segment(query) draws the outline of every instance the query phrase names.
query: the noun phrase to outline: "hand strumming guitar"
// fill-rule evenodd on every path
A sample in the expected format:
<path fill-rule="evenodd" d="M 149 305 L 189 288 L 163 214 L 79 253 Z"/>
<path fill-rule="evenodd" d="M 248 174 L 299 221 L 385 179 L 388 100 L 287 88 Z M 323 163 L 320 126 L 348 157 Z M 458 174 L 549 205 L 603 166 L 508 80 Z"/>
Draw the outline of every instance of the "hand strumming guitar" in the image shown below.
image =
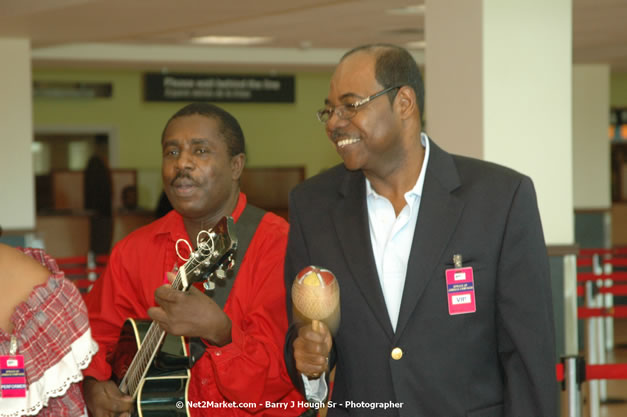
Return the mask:
<path fill-rule="evenodd" d="M 90 412 L 92 417 L 130 417 L 130 413 L 133 409 L 134 403 L 133 399 L 129 396 L 121 393 L 116 383 L 110 380 L 104 381 L 99 381 L 90 377 L 86 377 L 83 383 L 83 389 L 85 402 Z"/>

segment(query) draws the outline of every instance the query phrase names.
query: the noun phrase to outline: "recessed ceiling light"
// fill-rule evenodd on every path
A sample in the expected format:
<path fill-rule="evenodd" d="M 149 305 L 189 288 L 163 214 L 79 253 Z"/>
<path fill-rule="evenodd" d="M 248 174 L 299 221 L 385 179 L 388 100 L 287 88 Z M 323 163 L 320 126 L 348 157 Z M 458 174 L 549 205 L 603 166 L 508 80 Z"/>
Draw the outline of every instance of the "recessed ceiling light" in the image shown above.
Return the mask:
<path fill-rule="evenodd" d="M 222 45 L 254 45 L 269 42 L 272 38 L 268 37 L 258 36 L 250 36 L 252 37 L 244 36 L 202 36 L 200 37 L 195 37 L 190 39 L 190 42 L 195 43 L 201 44 Z"/>
<path fill-rule="evenodd" d="M 425 49 L 426 47 L 426 43 L 423 39 L 422 41 L 415 41 L 409 42 L 405 44 L 408 49 Z"/>
<path fill-rule="evenodd" d="M 426 8 L 424 4 L 419 5 L 412 5 L 404 7 L 399 8 L 387 9 L 386 12 L 387 14 L 396 15 L 424 15 Z"/>

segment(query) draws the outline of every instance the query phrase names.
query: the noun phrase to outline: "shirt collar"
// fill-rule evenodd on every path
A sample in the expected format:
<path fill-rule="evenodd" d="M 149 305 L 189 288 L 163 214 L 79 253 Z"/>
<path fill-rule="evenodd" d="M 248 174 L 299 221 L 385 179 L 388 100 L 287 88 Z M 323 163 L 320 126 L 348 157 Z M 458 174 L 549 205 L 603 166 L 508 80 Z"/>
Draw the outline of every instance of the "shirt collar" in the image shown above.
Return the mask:
<path fill-rule="evenodd" d="M 425 152 L 423 162 L 419 176 L 416 183 L 413 188 L 405 193 L 405 198 L 407 199 L 411 196 L 415 196 L 420 197 L 422 194 L 426 172 L 426 168 L 428 163 L 430 152 L 429 139 L 425 132 L 421 132 L 420 138 L 422 146 L 425 148 Z M 367 177 L 365 178 L 366 184 L 366 193 L 368 198 L 380 197 L 380 195 L 373 189 L 371 184 Z"/>

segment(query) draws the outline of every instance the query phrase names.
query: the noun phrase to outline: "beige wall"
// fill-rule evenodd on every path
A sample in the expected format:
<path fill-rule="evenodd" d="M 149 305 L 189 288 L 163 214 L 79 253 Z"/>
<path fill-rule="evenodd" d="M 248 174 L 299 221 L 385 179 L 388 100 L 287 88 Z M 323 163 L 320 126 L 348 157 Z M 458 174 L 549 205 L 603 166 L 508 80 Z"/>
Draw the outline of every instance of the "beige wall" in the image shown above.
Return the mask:
<path fill-rule="evenodd" d="M 137 168 L 140 191 L 140 204 L 146 207 L 154 207 L 160 188 L 160 150 L 158 142 L 162 127 L 168 117 L 185 103 L 145 103 L 142 98 L 142 72 L 133 70 L 57 69 L 35 69 L 33 75 L 34 80 L 100 81 L 113 82 L 114 94 L 113 99 L 48 99 L 38 98 L 34 100 L 34 125 L 36 130 L 77 131 L 94 128 L 107 130 L 114 136 L 112 166 L 122 168 Z M 313 114 L 321 104 L 327 92 L 330 73 L 296 72 L 296 104 L 223 104 L 226 109 L 233 112 L 242 124 L 248 141 L 249 166 L 292 165 L 306 165 L 306 175 L 310 176 L 340 161 Z M 577 125 L 580 112 L 593 112 L 580 107 L 592 104 L 589 100 L 578 99 L 583 91 L 578 88 L 580 74 L 576 68 L 572 79 L 576 86 L 573 91 L 574 135 L 577 141 L 574 148 L 575 202 L 577 209 L 601 204 L 605 197 L 599 194 L 580 194 L 586 190 L 594 190 L 595 179 L 582 175 L 587 166 L 600 176 L 610 160 L 596 153 L 592 156 L 587 149 L 579 150 L 579 146 L 591 143 L 580 139 L 590 136 Z M 627 106 L 627 74 L 611 74 L 610 99 L 613 106 Z M 5 122 L 0 140 L 11 140 L 11 147 L 25 147 L 22 153 L 29 154 L 30 140 L 14 141 L 15 133 L 6 131 L 11 124 Z M 30 91 L 27 76 L 21 81 L 12 76 L 2 94 L 21 83 Z M 32 201 L 32 194 L 28 187 L 20 187 L 20 206 Z M 25 96 L 20 92 L 18 101 L 2 101 L 10 115 L 11 106 L 24 106 Z M 30 119 L 30 111 L 16 112 L 18 119 Z M 28 170 L 30 162 L 27 157 L 16 169 Z M 33 177 L 28 172 L 15 176 L 30 182 Z M 3 192 L 11 186 L 10 182 L 1 181 Z M 15 211 L 30 218 L 29 209 Z M 3 162 L 5 169 L 15 158 L 10 158 Z M 596 192 L 605 193 L 603 186 L 598 186 Z M 596 111 L 607 108 L 599 102 Z M 6 65 L 0 70 L 6 73 L 10 69 Z M 595 117 L 599 119 L 607 116 L 599 113 Z M 596 89 L 592 94 L 602 94 L 601 90 Z M 19 72 L 23 75 L 27 69 L 21 68 Z M 22 133 L 26 139 L 31 133 Z M 9 122 L 15 118 L 4 118 Z M 27 60 L 18 65 L 24 66 Z"/>
<path fill-rule="evenodd" d="M 612 73 L 610 79 L 611 79 L 610 100 L 611 106 L 616 107 L 627 107 L 627 72 L 621 72 L 619 73 Z"/>
<path fill-rule="evenodd" d="M 161 159 L 160 136 L 164 125 L 170 116 L 186 103 L 144 102 L 142 95 L 142 72 L 131 70 L 103 70 L 35 69 L 33 79 L 39 81 L 51 80 L 111 82 L 113 86 L 113 97 L 108 99 L 69 99 L 35 98 L 34 103 L 34 123 L 36 131 L 85 131 L 93 127 L 108 131 L 113 135 L 111 165 L 117 168 L 138 168 L 140 206 L 154 207 L 160 186 L 160 169 Z M 308 177 L 341 161 L 326 137 L 323 127 L 315 118 L 315 111 L 322 106 L 327 93 L 330 76 L 329 72 L 313 73 L 295 73 L 295 103 L 265 104 L 217 103 L 236 116 L 242 126 L 247 142 L 248 166 L 281 166 L 304 165 Z"/>

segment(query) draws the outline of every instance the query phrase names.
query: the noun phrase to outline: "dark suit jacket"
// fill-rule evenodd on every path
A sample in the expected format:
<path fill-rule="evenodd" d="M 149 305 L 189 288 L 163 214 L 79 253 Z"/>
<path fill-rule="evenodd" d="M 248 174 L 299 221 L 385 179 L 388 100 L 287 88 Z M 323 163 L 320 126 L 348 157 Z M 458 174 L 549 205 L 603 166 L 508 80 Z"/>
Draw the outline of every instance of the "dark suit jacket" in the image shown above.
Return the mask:
<path fill-rule="evenodd" d="M 292 311 L 290 290 L 294 277 L 305 266 L 316 265 L 332 270 L 338 279 L 341 295 L 341 325 L 334 340 L 336 375 L 331 399 L 334 403 L 328 415 L 432 417 L 557 417 L 557 385 L 555 375 L 554 330 L 548 261 L 533 185 L 529 178 L 501 166 L 469 158 L 448 154 L 430 141 L 430 154 L 396 331 L 389 320 L 373 256 L 368 224 L 364 176 L 360 171 L 350 172 L 341 165 L 310 179 L 294 189 L 290 196 L 290 230 L 285 268 L 288 312 Z M 463 266 L 473 266 L 476 301 L 476 313 L 449 315 L 445 270 L 453 267 L 453 254 L 463 255 Z M 286 341 L 286 363 L 294 381 L 303 387 L 294 369 L 291 349 L 295 331 L 292 327 Z M 403 407 L 371 410 L 374 402 L 403 402 Z M 397 361 L 390 356 L 394 347 L 402 348 L 403 356 Z"/>

